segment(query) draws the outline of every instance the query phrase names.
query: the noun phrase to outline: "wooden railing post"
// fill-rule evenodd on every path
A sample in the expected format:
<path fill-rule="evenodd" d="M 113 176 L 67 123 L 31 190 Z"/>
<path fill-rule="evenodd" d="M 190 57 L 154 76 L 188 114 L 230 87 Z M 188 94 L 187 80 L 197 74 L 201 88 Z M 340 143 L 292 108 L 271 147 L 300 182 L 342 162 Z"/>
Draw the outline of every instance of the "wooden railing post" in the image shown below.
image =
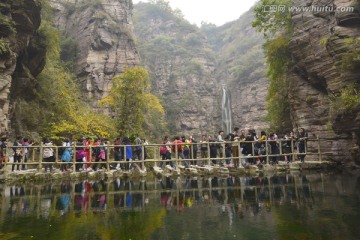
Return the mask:
<path fill-rule="evenodd" d="M 7 172 L 7 164 L 9 160 L 10 156 L 9 155 L 9 149 L 8 144 L 6 144 L 5 153 L 5 159 L 3 165 L 4 163 L 4 174 L 8 173 Z"/>
<path fill-rule="evenodd" d="M 22 156 L 21 154 L 21 159 L 20 163 L 18 163 L 20 171 L 21 169 L 22 171 L 22 167 L 25 161 L 24 162 L 25 158 L 25 149 L 21 144 L 20 149 L 21 147 L 21 152 Z"/>
<path fill-rule="evenodd" d="M 88 147 L 89 147 L 89 156 L 90 160 L 89 158 L 89 164 L 91 168 L 92 169 L 93 169 L 92 158 L 92 153 L 93 153 L 92 149 L 92 145 L 90 143 Z"/>
<path fill-rule="evenodd" d="M 190 153 L 191 161 L 194 162 L 194 156 L 193 151 L 194 145 L 192 142 L 188 144 L 190 144 Z"/>
<path fill-rule="evenodd" d="M 141 149 L 142 151 L 141 156 L 142 154 L 141 165 L 141 170 L 143 170 L 145 166 L 145 145 L 143 144 Z M 158 164 L 154 165 L 157 166 L 157 165 Z M 154 158 L 155 160 L 155 155 Z"/>
<path fill-rule="evenodd" d="M 110 171 L 110 166 L 109 162 L 110 154 L 110 149 L 109 145 L 106 145 L 106 165 L 107 171 Z"/>
<path fill-rule="evenodd" d="M 32 162 L 35 162 L 36 148 L 31 148 L 32 150 Z"/>
<path fill-rule="evenodd" d="M 177 144 L 178 146 L 176 139 L 175 142 L 175 152 L 176 166 L 179 166 L 179 162 L 178 159 L 179 161 L 178 149 Z"/>
<path fill-rule="evenodd" d="M 207 144 L 208 156 L 207 154 L 208 158 L 208 163 L 209 167 L 211 165 L 211 161 L 210 154 L 211 156 L 210 151 L 210 144 L 208 141 Z"/>
<path fill-rule="evenodd" d="M 234 163 L 234 167 L 238 168 L 238 167 L 242 166 L 240 167 L 243 167 L 242 162 L 241 152 L 241 148 L 240 143 L 242 140 L 238 141 L 236 141 L 236 146 L 238 150 L 238 154 L 237 159 L 238 157 L 237 162 L 238 160 L 238 166 L 236 167 Z M 232 141 L 231 146 L 231 150 L 232 152 L 233 143 Z"/>
<path fill-rule="evenodd" d="M 221 143 L 222 149 L 221 147 L 222 151 L 222 160 L 220 161 L 224 162 L 224 165 L 227 166 L 226 161 L 227 159 L 226 158 L 225 143 Z"/>
<path fill-rule="evenodd" d="M 255 148 L 254 150 L 255 146 L 254 141 L 251 142 L 252 146 L 252 156 L 255 156 Z"/>
<path fill-rule="evenodd" d="M 43 143 L 41 143 L 40 145 L 40 149 L 39 164 L 39 171 L 41 172 L 42 171 L 42 167 L 43 155 Z"/>
<path fill-rule="evenodd" d="M 268 143 L 268 139 L 266 138 L 265 142 L 266 156 L 266 163 L 268 166 L 269 162 L 269 150 Z"/>
<path fill-rule="evenodd" d="M 292 158 L 292 162 L 296 161 L 295 160 L 295 151 L 294 144 L 294 140 L 292 137 L 291 142 L 291 148 Z"/>
<path fill-rule="evenodd" d="M 308 152 L 308 146 L 307 148 L 308 139 L 306 138 L 302 141 L 304 141 L 304 149 L 303 158 L 304 160 Z"/>
<path fill-rule="evenodd" d="M 294 147 L 296 147 L 296 151 L 294 151 L 294 154 L 297 160 L 298 160 L 299 156 L 299 143 L 297 139 L 295 143 L 294 141 Z"/>
<path fill-rule="evenodd" d="M 157 147 L 156 145 L 154 148 L 153 146 L 153 155 L 155 162 L 155 166 L 158 166 L 157 155 L 156 153 Z M 143 148 L 142 149 L 143 151 Z"/>
<path fill-rule="evenodd" d="M 59 159 L 58 160 L 58 155 L 59 151 L 58 146 L 55 146 L 55 155 L 56 153 L 55 160 L 55 164 L 57 164 Z"/>
<path fill-rule="evenodd" d="M 124 159 L 123 159 L 125 163 L 124 165 L 125 169 L 126 170 L 130 170 L 130 160 L 129 158 L 129 162 L 128 164 L 127 160 L 126 156 L 127 158 L 126 150 L 127 146 L 125 145 L 123 146 L 124 150 Z"/>
<path fill-rule="evenodd" d="M 73 166 L 73 172 L 76 172 L 76 142 L 74 142 L 73 147 L 73 160 L 72 158 Z"/>
<path fill-rule="evenodd" d="M 279 157 L 279 162 L 281 158 L 285 156 L 283 156 L 282 145 L 282 139 L 280 139 L 279 142 L 280 142 L 279 147 L 280 156 Z"/>
<path fill-rule="evenodd" d="M 255 146 L 254 141 L 252 141 L 252 155 L 251 162 L 253 163 L 255 159 L 255 165 L 256 163 L 256 158 L 254 158 L 255 156 L 255 148 L 254 150 Z"/>

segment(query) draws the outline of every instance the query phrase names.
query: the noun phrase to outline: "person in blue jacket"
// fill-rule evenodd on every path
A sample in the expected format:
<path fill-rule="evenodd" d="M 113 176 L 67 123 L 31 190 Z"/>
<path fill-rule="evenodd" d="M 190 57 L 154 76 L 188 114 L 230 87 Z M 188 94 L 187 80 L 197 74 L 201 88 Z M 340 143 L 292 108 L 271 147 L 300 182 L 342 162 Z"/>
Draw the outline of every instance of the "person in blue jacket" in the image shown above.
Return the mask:
<path fill-rule="evenodd" d="M 133 153 L 132 148 L 130 139 L 128 137 L 124 137 L 123 140 L 123 145 L 128 145 L 126 146 L 125 155 L 126 161 L 130 163 L 126 164 L 125 169 L 127 170 L 131 170 L 132 168 L 132 164 L 129 162 L 131 162 L 133 157 Z"/>

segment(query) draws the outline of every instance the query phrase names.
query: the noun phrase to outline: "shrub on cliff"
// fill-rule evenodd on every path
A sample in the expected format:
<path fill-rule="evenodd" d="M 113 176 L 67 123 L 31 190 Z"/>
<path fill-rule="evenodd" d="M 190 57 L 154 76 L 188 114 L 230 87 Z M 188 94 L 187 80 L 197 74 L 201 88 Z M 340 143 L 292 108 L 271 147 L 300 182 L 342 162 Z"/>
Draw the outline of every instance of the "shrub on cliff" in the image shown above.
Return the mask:
<path fill-rule="evenodd" d="M 341 67 L 345 70 L 350 70 L 359 71 L 360 67 L 360 37 L 356 37 L 358 38 L 346 38 L 345 40 L 346 44 L 345 46 L 349 48 L 349 51 L 343 54 L 341 65 Z"/>
<path fill-rule="evenodd" d="M 292 32 L 292 28 L 291 13 L 287 9 L 291 4 L 291 0 L 261 0 L 255 8 L 255 20 L 252 24 L 258 31 L 263 32 L 267 42 L 263 45 L 268 66 L 267 76 L 269 79 L 269 86 L 266 106 L 268 113 L 266 118 L 270 123 L 270 128 L 278 131 L 282 131 L 287 129 L 291 129 L 290 112 L 288 96 L 288 85 L 286 81 L 286 75 L 292 60 L 288 46 Z M 274 6 L 286 6 L 284 11 L 272 11 L 268 8 Z"/>
<path fill-rule="evenodd" d="M 360 89 L 358 85 L 356 84 L 351 84 L 351 85 L 343 87 L 338 94 L 335 94 L 330 98 L 331 102 L 332 109 L 334 110 L 336 114 L 345 114 L 350 112 L 355 109 L 358 109 L 360 106 Z"/>
<path fill-rule="evenodd" d="M 12 34 L 16 32 L 15 25 L 13 21 L 7 16 L 3 14 L 0 11 L 0 37 L 7 37 Z M 1 4 L 0 7 L 1 9 L 5 9 L 4 8 Z"/>

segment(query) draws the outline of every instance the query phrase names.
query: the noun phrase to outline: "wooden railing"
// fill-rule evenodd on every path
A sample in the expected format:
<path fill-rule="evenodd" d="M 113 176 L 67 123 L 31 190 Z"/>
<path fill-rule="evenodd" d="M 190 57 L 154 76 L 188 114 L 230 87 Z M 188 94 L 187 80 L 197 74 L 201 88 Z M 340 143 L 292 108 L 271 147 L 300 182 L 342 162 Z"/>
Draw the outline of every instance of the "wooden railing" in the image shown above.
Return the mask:
<path fill-rule="evenodd" d="M 59 166 L 65 164 L 70 164 L 74 172 L 76 169 L 76 165 L 89 164 L 92 166 L 95 164 L 105 164 L 106 170 L 110 170 L 112 165 L 121 164 L 131 164 L 141 168 L 143 167 L 145 163 L 157 166 L 160 162 L 165 162 L 160 155 L 160 148 L 164 144 L 133 145 L 79 146 L 75 145 L 67 147 L 59 146 L 46 146 L 42 144 L 38 146 L 7 146 L 5 152 L 6 156 L 3 164 L 6 173 L 7 167 L 13 165 L 22 167 L 23 166 L 35 168 L 40 172 L 45 164 Z M 190 147 L 190 158 L 183 159 L 181 154 L 178 152 L 178 144 L 168 144 L 165 145 L 170 147 L 175 146 L 175 152 L 172 152 L 171 159 L 166 159 L 167 162 L 171 162 L 175 165 L 186 164 L 190 161 L 207 165 L 211 165 L 212 161 L 219 163 L 228 160 L 238 160 L 241 166 L 244 160 L 254 159 L 261 159 L 268 164 L 270 163 L 270 158 L 283 158 L 287 157 L 293 161 L 302 155 L 310 156 L 315 154 L 317 161 L 322 162 L 322 153 L 320 147 L 321 140 L 318 138 L 316 139 L 308 139 L 307 142 L 312 142 L 312 145 L 316 144 L 317 151 L 308 152 L 307 145 L 305 143 L 305 153 L 299 153 L 297 145 L 299 141 L 295 140 L 276 140 L 254 141 L 217 142 L 187 143 L 183 143 L 179 145 Z M 92 158 L 90 162 L 76 162 L 76 150 L 81 148 L 89 149 L 90 156 Z M 25 163 L 25 154 L 23 154 L 20 163 L 13 163 L 14 148 L 21 149 L 22 154 L 28 148 L 28 159 Z M 94 160 L 93 153 L 96 148 L 105 148 L 106 152 L 106 160 L 95 162 Z M 60 149 L 70 148 L 72 152 L 72 161 L 68 162 L 61 162 Z M 43 162 L 43 153 L 45 148 L 52 148 L 54 155 L 54 162 Z M 226 157 L 225 148 L 225 144 L 231 144 L 231 149 L 236 148 L 239 156 Z M 207 158 L 195 158 L 195 154 L 193 150 L 195 145 L 197 145 L 197 150 L 196 155 L 200 155 L 201 146 L 206 145 Z M 253 152 L 246 156 L 241 153 L 243 144 L 251 144 L 251 150 Z M 119 162 L 114 160 L 114 149 L 121 149 L 124 154 Z M 133 159 L 126 161 L 126 147 L 133 147 Z M 260 152 L 255 152 L 255 145 L 263 144 L 265 148 L 265 154 L 260 154 Z M 278 144 L 279 153 L 271 153 L 270 143 L 274 142 Z M 290 152 L 284 152 L 284 148 L 282 143 L 291 141 L 291 147 Z M 141 153 L 142 159 L 134 159 L 136 155 L 134 151 L 137 147 L 141 147 Z M 212 147 L 216 147 L 217 155 L 214 159 L 210 157 L 210 152 Z M 145 153 L 150 157 L 144 160 Z"/>

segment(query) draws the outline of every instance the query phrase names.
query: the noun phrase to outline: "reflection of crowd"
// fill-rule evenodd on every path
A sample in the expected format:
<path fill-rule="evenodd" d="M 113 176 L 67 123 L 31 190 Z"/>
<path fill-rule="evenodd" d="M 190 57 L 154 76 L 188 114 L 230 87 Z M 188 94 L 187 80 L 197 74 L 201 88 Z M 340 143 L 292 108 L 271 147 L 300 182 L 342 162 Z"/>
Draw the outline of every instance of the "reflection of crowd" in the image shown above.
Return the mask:
<path fill-rule="evenodd" d="M 273 206 L 288 204 L 311 204 L 313 200 L 311 197 L 310 190 L 306 176 L 301 176 L 295 179 L 292 175 L 285 174 L 280 176 L 260 177 L 262 176 L 252 177 L 245 176 L 243 177 L 234 177 L 220 178 L 216 177 L 210 178 L 193 178 L 187 177 L 183 182 L 179 182 L 169 177 L 160 180 L 160 186 L 162 190 L 161 197 L 161 205 L 169 210 L 176 209 L 180 212 L 186 211 L 186 208 L 191 208 L 194 204 L 197 205 L 201 204 L 219 207 L 219 214 L 227 214 L 229 219 L 229 224 L 231 225 L 235 216 L 240 218 L 256 216 L 263 211 L 270 211 Z"/>
<path fill-rule="evenodd" d="M 61 216 L 74 212 L 77 217 L 83 213 L 90 212 L 103 212 L 109 209 L 136 210 L 144 209 L 149 203 L 149 199 L 156 197 L 158 201 L 150 201 L 152 207 L 164 207 L 169 211 L 173 210 L 179 212 L 187 211 L 186 209 L 201 205 L 212 206 L 208 209 L 218 209 L 216 215 L 227 215 L 231 226 L 235 218 L 240 218 L 255 216 L 264 211 L 271 211 L 272 207 L 285 204 L 295 204 L 299 206 L 303 204 L 312 204 L 311 192 L 306 176 L 295 177 L 288 174 L 278 176 L 236 177 L 231 176 L 222 178 L 216 177 L 192 177 L 178 178 L 166 177 L 152 181 L 150 185 L 145 179 L 135 181 L 131 179 L 116 179 L 110 182 L 102 180 L 92 181 L 83 181 L 75 183 L 64 182 L 59 185 L 50 184 L 28 188 L 28 186 L 11 186 L 2 191 L 1 202 L 6 202 L 5 208 L 9 216 L 20 216 L 26 213 L 40 214 L 44 218 L 48 218 L 54 214 Z M 41 197 L 34 202 L 35 195 Z M 160 200 L 158 194 L 155 189 L 160 190 Z M 6 196 L 10 201 L 4 201 Z M 33 196 L 29 196 L 30 192 Z"/>
<path fill-rule="evenodd" d="M 9 207 L 7 212 L 9 216 L 9 217 L 16 216 L 20 216 L 24 215 L 28 212 L 30 207 L 29 203 L 30 202 L 26 200 L 25 195 L 25 191 L 24 187 L 12 186 L 8 188 L 9 192 L 10 198 L 9 204 Z M 1 200 L 4 201 L 4 199 Z"/>

